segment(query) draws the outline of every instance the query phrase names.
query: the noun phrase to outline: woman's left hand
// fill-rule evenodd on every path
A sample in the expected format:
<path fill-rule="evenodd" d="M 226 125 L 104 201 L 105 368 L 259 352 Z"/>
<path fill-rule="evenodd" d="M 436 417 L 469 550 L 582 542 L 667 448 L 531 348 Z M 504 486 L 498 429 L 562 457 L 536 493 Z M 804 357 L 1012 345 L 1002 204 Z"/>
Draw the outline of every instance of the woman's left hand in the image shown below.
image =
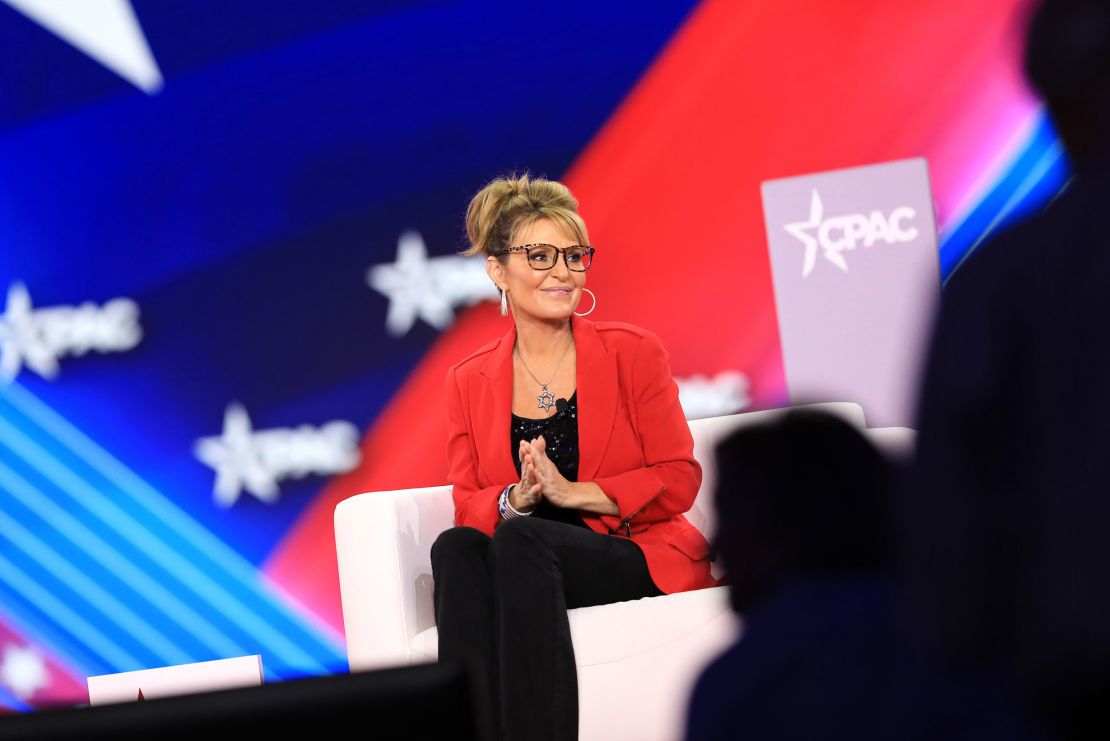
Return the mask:
<path fill-rule="evenodd" d="M 531 462 L 531 468 L 541 496 L 556 506 L 567 509 L 572 509 L 599 514 L 614 516 L 619 515 L 619 508 L 615 501 L 606 496 L 603 490 L 594 482 L 571 482 L 564 478 L 555 465 L 547 456 L 545 450 L 545 442 L 542 436 L 526 444 L 525 459 Z"/>
<path fill-rule="evenodd" d="M 539 485 L 541 495 L 555 506 L 566 508 L 573 508 L 571 483 L 564 478 L 554 463 L 547 456 L 545 450 L 546 445 L 544 438 L 540 436 L 528 444 L 529 450 L 525 455 L 531 459 L 536 481 Z"/>

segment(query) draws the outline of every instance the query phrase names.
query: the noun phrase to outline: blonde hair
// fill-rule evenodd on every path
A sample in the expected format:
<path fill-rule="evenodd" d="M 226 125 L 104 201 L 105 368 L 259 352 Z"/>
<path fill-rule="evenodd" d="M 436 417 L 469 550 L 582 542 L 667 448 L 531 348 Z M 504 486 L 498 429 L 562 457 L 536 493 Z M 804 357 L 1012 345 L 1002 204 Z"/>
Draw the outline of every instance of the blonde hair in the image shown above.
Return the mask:
<path fill-rule="evenodd" d="M 466 213 L 466 228 L 470 247 L 461 253 L 468 256 L 481 254 L 497 256 L 498 252 L 512 246 L 511 242 L 515 236 L 538 220 L 547 219 L 566 229 L 582 245 L 589 245 L 586 227 L 578 212 L 578 202 L 565 185 L 556 181 L 531 177 L 526 173 L 495 179 L 482 188 L 471 200 Z M 508 256 L 499 256 L 503 262 Z"/>

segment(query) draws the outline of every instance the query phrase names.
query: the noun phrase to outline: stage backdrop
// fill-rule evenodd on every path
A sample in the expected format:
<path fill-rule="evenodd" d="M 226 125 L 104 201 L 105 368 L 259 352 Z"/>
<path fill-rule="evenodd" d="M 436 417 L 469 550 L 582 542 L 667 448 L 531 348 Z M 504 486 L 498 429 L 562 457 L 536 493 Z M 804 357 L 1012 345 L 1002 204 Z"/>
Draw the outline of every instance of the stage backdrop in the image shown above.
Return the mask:
<path fill-rule="evenodd" d="M 84 699 L 84 676 L 259 653 L 270 680 L 346 669 L 331 519 L 336 502 L 360 492 L 445 482 L 442 383 L 446 367 L 507 328 L 480 263 L 459 258 L 467 198 L 494 175 L 524 169 L 566 181 L 580 199 L 598 253 L 588 281 L 599 301 L 594 319 L 630 321 L 656 331 L 667 345 L 689 417 L 780 405 L 783 377 L 759 192 L 763 180 L 897 159 L 925 157 L 932 177 L 946 277 L 992 231 L 1047 200 L 1067 178 L 1061 147 L 1019 75 L 1020 0 L 969 0 L 953 3 L 794 0 L 516 3 L 441 1 L 0 0 L 0 707 L 21 710 Z"/>

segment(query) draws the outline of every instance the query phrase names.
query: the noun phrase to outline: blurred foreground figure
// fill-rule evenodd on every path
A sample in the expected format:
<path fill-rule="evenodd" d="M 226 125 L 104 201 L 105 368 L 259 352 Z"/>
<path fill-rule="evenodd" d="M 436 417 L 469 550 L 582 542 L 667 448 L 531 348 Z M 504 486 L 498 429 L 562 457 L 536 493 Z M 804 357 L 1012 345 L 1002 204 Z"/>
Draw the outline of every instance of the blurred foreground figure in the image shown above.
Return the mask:
<path fill-rule="evenodd" d="M 792 412 L 772 424 L 742 429 L 723 441 L 717 449 L 718 474 L 716 496 L 719 525 L 715 543 L 730 575 L 732 606 L 745 617 L 742 639 L 707 668 L 694 691 L 687 726 L 687 740 L 728 739 L 1026 739 L 989 689 L 970 681 L 958 685 L 941 676 L 903 608 L 892 574 L 892 546 L 890 539 L 891 471 L 886 461 L 858 431 L 837 418 L 811 412 Z"/>
<path fill-rule="evenodd" d="M 1110 389 L 1110 4 L 1104 0 L 1052 0 L 1037 7 L 1027 35 L 1026 73 L 1045 99 L 1076 173 L 1066 190 L 1040 214 L 983 246 L 950 280 L 939 318 L 920 405 L 918 461 L 904 517 L 915 596 L 951 662 L 968 670 L 992 672 L 1015 684 L 1024 705 L 1064 738 L 1110 738 Z"/>

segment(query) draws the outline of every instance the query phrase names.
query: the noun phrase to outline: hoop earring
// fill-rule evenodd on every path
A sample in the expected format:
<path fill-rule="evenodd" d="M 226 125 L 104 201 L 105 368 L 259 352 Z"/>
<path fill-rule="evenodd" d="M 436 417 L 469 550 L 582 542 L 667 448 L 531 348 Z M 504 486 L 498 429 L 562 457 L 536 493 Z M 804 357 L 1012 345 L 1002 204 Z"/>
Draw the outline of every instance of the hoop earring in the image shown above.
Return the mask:
<path fill-rule="evenodd" d="M 500 289 L 501 294 L 500 305 L 500 316 L 504 317 L 508 315 L 508 308 L 506 291 L 504 289 Z"/>
<path fill-rule="evenodd" d="M 597 305 L 597 300 L 595 294 L 591 291 L 589 289 L 583 288 L 582 291 L 589 294 L 593 300 L 593 303 L 588 311 L 580 313 L 581 312 L 574 312 L 575 316 L 583 317 L 588 315 L 593 312 Z"/>

